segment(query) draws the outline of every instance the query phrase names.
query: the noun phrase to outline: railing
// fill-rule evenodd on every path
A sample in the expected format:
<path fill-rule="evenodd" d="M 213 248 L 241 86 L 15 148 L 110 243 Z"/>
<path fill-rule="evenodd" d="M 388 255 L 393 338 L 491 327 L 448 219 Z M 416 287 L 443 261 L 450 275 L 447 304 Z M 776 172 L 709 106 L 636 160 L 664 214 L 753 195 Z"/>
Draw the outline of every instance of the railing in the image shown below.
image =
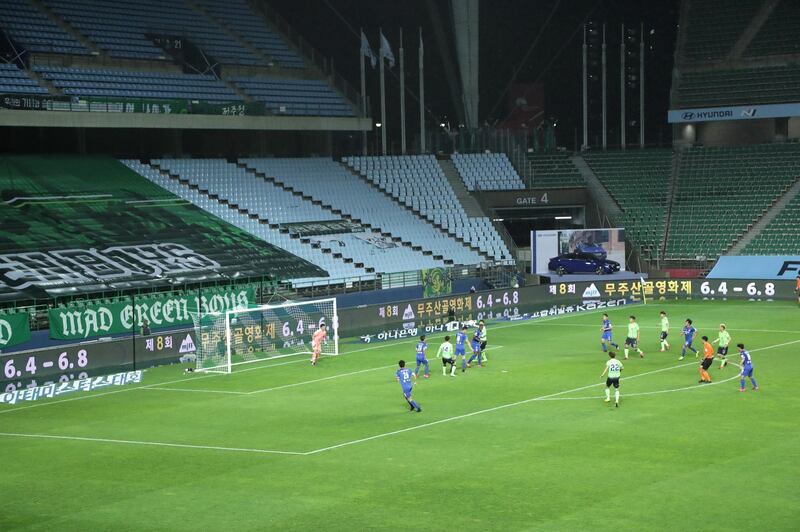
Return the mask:
<path fill-rule="evenodd" d="M 253 2 L 253 4 L 297 50 L 318 69 L 329 78 L 330 83 L 338 89 L 357 109 L 359 116 L 363 117 L 367 114 L 362 107 L 360 93 L 342 76 L 335 72 L 332 60 L 328 60 L 324 55 L 311 45 L 279 14 L 265 2 Z"/>

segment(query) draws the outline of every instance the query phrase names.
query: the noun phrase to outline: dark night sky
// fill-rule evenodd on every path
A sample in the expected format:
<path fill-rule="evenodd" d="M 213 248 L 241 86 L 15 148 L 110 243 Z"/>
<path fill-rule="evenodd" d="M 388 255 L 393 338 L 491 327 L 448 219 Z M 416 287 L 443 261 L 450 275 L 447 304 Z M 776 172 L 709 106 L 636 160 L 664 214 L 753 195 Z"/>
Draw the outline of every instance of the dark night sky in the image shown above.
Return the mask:
<path fill-rule="evenodd" d="M 508 111 L 503 92 L 523 57 L 540 32 L 542 36 L 516 77 L 516 81 L 541 81 L 545 84 L 546 116 L 558 119 L 558 140 L 560 145 L 572 146 L 575 128 L 581 124 L 581 26 L 586 20 L 608 25 L 609 103 L 609 138 L 617 138 L 619 127 L 619 37 L 621 23 L 637 27 L 643 21 L 646 35 L 646 131 L 648 144 L 670 138 L 666 120 L 679 4 L 679 0 L 648 1 L 644 0 L 480 0 L 480 120 L 491 122 L 505 117 Z M 455 125 L 454 100 L 444 73 L 442 55 L 436 42 L 430 16 L 431 5 L 440 12 L 453 54 L 455 46 L 448 0 L 269 0 L 269 4 L 317 49 L 334 60 L 336 68 L 355 88 L 359 86 L 358 29 L 363 27 L 374 50 L 378 48 L 378 28 L 382 27 L 398 59 L 399 27 L 405 30 L 406 86 L 415 96 L 418 92 L 417 33 L 421 26 L 425 43 L 425 89 L 429 128 L 446 117 Z M 387 107 L 390 139 L 399 137 L 399 91 L 397 78 L 387 74 Z M 367 86 L 374 117 L 380 116 L 378 73 L 367 66 Z M 407 126 L 410 132 L 418 131 L 419 106 L 407 92 Z M 555 13 L 549 23 L 544 23 L 555 7 Z"/>

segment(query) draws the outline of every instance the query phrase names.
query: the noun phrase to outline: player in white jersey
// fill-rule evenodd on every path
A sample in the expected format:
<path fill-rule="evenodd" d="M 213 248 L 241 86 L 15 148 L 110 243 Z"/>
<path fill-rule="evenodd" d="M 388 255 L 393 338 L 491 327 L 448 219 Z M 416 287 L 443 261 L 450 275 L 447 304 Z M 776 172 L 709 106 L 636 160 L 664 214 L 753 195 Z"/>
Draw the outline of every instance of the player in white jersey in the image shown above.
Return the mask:
<path fill-rule="evenodd" d="M 623 366 L 622 362 L 616 359 L 616 353 L 612 352 L 609 352 L 609 358 L 601 375 L 601 378 L 607 375 L 605 395 L 606 394 L 605 402 L 610 402 L 610 389 L 613 385 L 615 389 L 615 407 L 619 407 L 619 399 L 620 395 L 619 388 L 619 384 L 621 373 Z"/>
<path fill-rule="evenodd" d="M 451 369 L 450 376 L 455 378 L 455 358 L 453 350 L 453 346 L 450 341 L 450 336 L 445 336 L 444 341 L 439 348 L 436 355 L 437 358 L 441 357 L 443 366 L 443 375 L 447 376 L 447 366 L 449 363 Z"/>

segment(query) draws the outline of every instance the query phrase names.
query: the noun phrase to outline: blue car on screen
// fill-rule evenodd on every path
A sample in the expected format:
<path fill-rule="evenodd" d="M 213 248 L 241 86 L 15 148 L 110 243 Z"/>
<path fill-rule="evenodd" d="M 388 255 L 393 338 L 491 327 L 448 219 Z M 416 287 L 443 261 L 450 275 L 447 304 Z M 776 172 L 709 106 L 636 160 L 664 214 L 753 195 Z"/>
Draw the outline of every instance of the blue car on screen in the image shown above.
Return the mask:
<path fill-rule="evenodd" d="M 548 265 L 548 269 L 555 272 L 560 275 L 576 273 L 592 273 L 600 275 L 613 273 L 620 270 L 620 265 L 618 262 L 596 257 L 595 255 L 587 253 L 566 253 L 550 259 Z"/>
<path fill-rule="evenodd" d="M 596 258 L 605 259 L 607 258 L 607 253 L 605 249 L 600 245 L 591 243 L 581 242 L 576 246 L 575 252 L 579 253 L 590 254 L 596 257 Z"/>

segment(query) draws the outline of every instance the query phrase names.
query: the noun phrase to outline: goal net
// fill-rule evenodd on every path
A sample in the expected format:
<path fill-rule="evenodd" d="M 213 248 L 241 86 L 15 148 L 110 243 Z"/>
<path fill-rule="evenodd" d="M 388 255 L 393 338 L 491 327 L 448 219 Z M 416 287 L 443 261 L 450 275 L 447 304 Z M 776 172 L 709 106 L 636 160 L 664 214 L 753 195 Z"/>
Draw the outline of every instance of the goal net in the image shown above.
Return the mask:
<path fill-rule="evenodd" d="M 192 313 L 198 340 L 196 356 L 196 371 L 231 373 L 236 366 L 272 359 L 312 352 L 312 338 L 322 325 L 326 324 L 327 336 L 321 347 L 322 355 L 338 355 L 338 322 L 336 298 L 330 298 L 310 301 L 296 302 L 228 310 L 223 312 Z"/>

